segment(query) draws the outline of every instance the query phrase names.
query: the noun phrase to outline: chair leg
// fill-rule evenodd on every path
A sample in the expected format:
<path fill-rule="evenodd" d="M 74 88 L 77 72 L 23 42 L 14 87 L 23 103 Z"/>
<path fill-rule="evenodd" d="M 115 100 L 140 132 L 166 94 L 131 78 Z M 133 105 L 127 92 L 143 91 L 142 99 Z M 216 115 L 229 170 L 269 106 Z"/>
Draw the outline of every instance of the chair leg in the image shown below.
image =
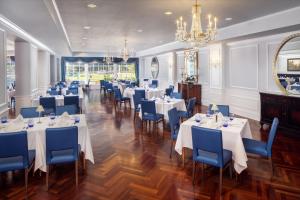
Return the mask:
<path fill-rule="evenodd" d="M 193 161 L 193 170 L 192 174 L 193 178 L 192 181 L 193 179 L 193 186 L 195 183 L 195 169 L 196 165 L 195 167 L 196 163 L 197 162 Z"/>
<path fill-rule="evenodd" d="M 275 176 L 274 175 L 274 170 L 273 161 L 271 157 L 269 157 L 269 160 L 271 164 L 271 168 L 272 172 L 271 177 Z"/>
<path fill-rule="evenodd" d="M 220 176 L 219 180 L 220 178 L 219 182 L 220 180 L 219 186 L 219 190 L 220 196 L 221 198 L 222 192 L 222 174 L 223 170 L 224 169 L 220 168 Z"/>
<path fill-rule="evenodd" d="M 231 162 L 230 165 L 230 178 L 232 179 L 233 166 L 233 162 Z"/>
<path fill-rule="evenodd" d="M 172 156 L 173 144 L 173 141 L 171 137 L 171 142 L 170 153 L 169 157 L 171 160 Z"/>
<path fill-rule="evenodd" d="M 76 160 L 75 163 L 75 171 L 76 183 L 76 187 L 78 187 L 78 160 Z"/>
<path fill-rule="evenodd" d="M 46 176 L 46 182 L 47 192 L 49 188 L 49 176 L 50 170 L 49 165 L 47 165 Z"/>
<path fill-rule="evenodd" d="M 28 176 L 29 170 L 27 169 L 25 169 L 25 188 L 26 194 L 26 198 L 27 200 L 28 190 Z"/>

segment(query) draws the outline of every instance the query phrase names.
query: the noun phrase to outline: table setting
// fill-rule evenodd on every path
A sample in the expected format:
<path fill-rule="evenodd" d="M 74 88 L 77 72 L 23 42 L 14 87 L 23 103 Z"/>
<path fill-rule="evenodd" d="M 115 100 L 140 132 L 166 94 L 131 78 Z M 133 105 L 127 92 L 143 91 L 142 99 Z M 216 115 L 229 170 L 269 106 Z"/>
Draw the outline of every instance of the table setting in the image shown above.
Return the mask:
<path fill-rule="evenodd" d="M 10 120 L 3 118 L 1 118 L 0 133 L 14 132 L 23 131 L 27 131 L 28 146 L 29 150 L 36 150 L 35 165 L 34 169 L 35 171 L 39 169 L 42 171 L 46 172 L 46 166 L 45 143 L 45 130 L 48 128 L 53 128 L 74 126 L 78 126 L 78 142 L 81 146 L 81 150 L 85 153 L 85 158 L 93 163 L 94 163 L 94 159 L 89 131 L 87 126 L 86 119 L 84 114 L 76 115 L 70 115 L 65 112 L 61 116 L 57 116 L 53 113 L 45 117 L 24 119 L 20 114 L 16 119 Z"/>
<path fill-rule="evenodd" d="M 175 146 L 175 150 L 181 155 L 184 148 L 193 149 L 192 134 L 191 130 L 192 126 L 196 126 L 213 129 L 217 129 L 222 131 L 223 147 L 225 149 L 232 151 L 232 158 L 234 162 L 234 168 L 237 173 L 241 173 L 245 169 L 247 168 L 247 157 L 243 143 L 241 138 L 247 138 L 252 139 L 252 136 L 249 123 L 247 119 L 238 118 L 233 116 L 227 117 L 223 116 L 221 112 L 214 114 L 206 114 L 198 113 L 189 119 L 181 123 L 176 142 Z"/>

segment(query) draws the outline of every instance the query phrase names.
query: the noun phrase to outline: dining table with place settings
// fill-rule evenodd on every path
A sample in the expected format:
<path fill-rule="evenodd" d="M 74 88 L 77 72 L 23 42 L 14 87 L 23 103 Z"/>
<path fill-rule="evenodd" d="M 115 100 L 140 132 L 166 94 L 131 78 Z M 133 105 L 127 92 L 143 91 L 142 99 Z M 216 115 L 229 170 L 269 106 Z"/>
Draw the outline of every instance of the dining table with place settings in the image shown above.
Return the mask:
<path fill-rule="evenodd" d="M 46 160 L 46 128 L 56 128 L 63 127 L 78 126 L 78 142 L 81 146 L 81 150 L 85 155 L 85 159 L 88 160 L 94 164 L 94 159 L 90 135 L 86 120 L 86 116 L 84 114 L 76 115 L 69 115 L 65 113 L 58 117 L 52 116 L 37 118 L 24 119 L 20 114 L 16 119 L 8 121 L 7 123 L 0 123 L 0 134 L 3 133 L 23 131 L 27 131 L 28 147 L 29 150 L 35 150 L 36 155 L 35 156 L 34 171 L 39 170 L 46 172 L 47 167 Z"/>
<path fill-rule="evenodd" d="M 252 139 L 252 136 L 249 123 L 247 119 L 228 117 L 219 116 L 216 123 L 216 115 L 202 114 L 198 113 L 189 119 L 180 124 L 180 126 L 175 146 L 175 149 L 181 156 L 183 152 L 183 148 L 193 149 L 192 132 L 192 126 L 196 126 L 213 129 L 217 129 L 222 131 L 223 148 L 232 152 L 232 159 L 234 162 L 234 168 L 236 172 L 240 174 L 243 170 L 247 168 L 247 162 L 248 158 L 243 144 L 242 138 L 247 138 Z"/>
<path fill-rule="evenodd" d="M 167 121 L 169 120 L 168 113 L 168 111 L 172 109 L 172 108 L 176 108 L 179 111 L 186 111 L 186 107 L 185 102 L 183 99 L 178 99 L 166 97 L 163 99 L 159 98 L 155 98 L 149 99 L 155 101 L 156 113 L 162 114 L 164 115 L 164 119 Z M 141 119 L 142 117 L 142 111 L 140 111 L 139 116 Z"/>
<path fill-rule="evenodd" d="M 131 105 L 134 105 L 133 96 L 135 94 L 135 90 L 145 90 L 145 97 L 146 99 L 159 98 L 163 96 L 165 91 L 161 89 L 155 88 L 148 88 L 146 89 L 141 87 L 129 88 L 129 87 L 125 89 L 123 93 L 123 97 L 127 97 L 131 99 Z"/>

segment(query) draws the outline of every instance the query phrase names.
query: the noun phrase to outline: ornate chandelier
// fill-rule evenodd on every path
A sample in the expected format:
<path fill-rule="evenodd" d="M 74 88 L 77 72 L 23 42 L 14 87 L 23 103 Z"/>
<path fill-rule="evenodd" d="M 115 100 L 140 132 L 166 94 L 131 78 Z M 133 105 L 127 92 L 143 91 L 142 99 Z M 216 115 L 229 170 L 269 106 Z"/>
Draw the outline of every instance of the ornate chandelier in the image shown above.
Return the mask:
<path fill-rule="evenodd" d="M 128 48 L 127 47 L 127 41 L 125 38 L 125 42 L 124 47 L 121 51 L 121 56 L 124 62 L 126 63 L 128 60 L 130 56 L 130 52 Z"/>
<path fill-rule="evenodd" d="M 106 56 L 104 58 L 104 62 L 108 65 L 112 64 L 113 62 L 113 56 L 110 55 L 110 51 L 108 49 Z"/>
<path fill-rule="evenodd" d="M 213 24 L 211 15 L 208 15 L 208 23 L 206 31 L 207 32 L 203 32 L 202 28 L 201 19 L 201 6 L 198 2 L 197 0 L 196 1 L 192 8 L 192 21 L 191 30 L 188 34 L 187 29 L 187 23 L 183 21 L 183 18 L 181 17 L 176 21 L 177 27 L 176 33 L 175 35 L 176 41 L 185 42 L 190 43 L 192 47 L 197 48 L 204 46 L 206 44 L 211 41 L 215 39 L 215 37 L 217 30 L 217 19 L 215 16 L 213 20 L 214 22 L 214 26 Z"/>

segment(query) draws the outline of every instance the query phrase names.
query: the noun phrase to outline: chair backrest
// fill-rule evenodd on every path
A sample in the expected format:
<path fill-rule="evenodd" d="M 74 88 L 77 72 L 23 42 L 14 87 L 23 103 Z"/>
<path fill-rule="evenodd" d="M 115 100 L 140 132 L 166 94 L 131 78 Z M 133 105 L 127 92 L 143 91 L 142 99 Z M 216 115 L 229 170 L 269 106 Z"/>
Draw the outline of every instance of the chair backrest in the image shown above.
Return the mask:
<path fill-rule="evenodd" d="M 267 144 L 267 148 L 268 156 L 271 157 L 272 155 L 272 147 L 277 131 L 277 127 L 278 129 L 279 122 L 278 118 L 275 117 L 273 120 L 272 125 L 270 130 L 268 139 Z"/>
<path fill-rule="evenodd" d="M 21 114 L 23 118 L 32 118 L 39 117 L 39 113 L 37 112 L 36 111 L 37 107 L 25 107 L 20 109 L 20 114 Z"/>
<path fill-rule="evenodd" d="M 188 113 L 192 114 L 193 113 L 196 102 L 196 97 L 192 97 L 194 98 L 190 98 L 188 101 L 187 110 Z"/>
<path fill-rule="evenodd" d="M 106 83 L 106 89 L 114 90 L 113 89 L 113 84 L 111 83 Z"/>
<path fill-rule="evenodd" d="M 74 105 L 78 108 L 76 109 L 79 109 L 79 96 L 64 96 L 64 105 Z"/>
<path fill-rule="evenodd" d="M 136 88 L 135 93 L 135 95 L 137 95 L 141 98 L 145 99 L 145 90 L 141 89 L 143 90 L 139 89 L 137 90 Z"/>
<path fill-rule="evenodd" d="M 56 91 L 56 89 L 54 90 L 50 89 L 52 90 L 48 92 L 50 93 L 48 94 L 53 95 L 59 95 L 59 91 Z"/>
<path fill-rule="evenodd" d="M 173 92 L 171 95 L 172 98 L 181 99 L 182 99 L 182 94 L 177 92 Z"/>
<path fill-rule="evenodd" d="M 165 93 L 166 96 L 171 96 L 173 89 L 171 88 L 166 88 Z"/>
<path fill-rule="evenodd" d="M 156 109 L 155 102 L 153 101 L 145 100 L 141 100 L 141 104 L 142 116 L 143 117 L 148 114 L 156 115 Z"/>
<path fill-rule="evenodd" d="M 172 107 L 172 109 L 168 111 L 169 122 L 171 130 L 171 134 L 172 134 L 171 136 L 175 134 L 175 131 L 179 129 L 180 125 L 180 117 L 178 116 L 178 112 L 175 106 L 173 109 Z"/>
<path fill-rule="evenodd" d="M 216 166 L 219 167 L 224 167 L 223 154 L 222 131 L 221 130 L 211 129 L 196 126 L 192 126 L 192 132 L 193 152 L 193 158 L 196 158 L 199 154 L 199 150 L 207 153 L 216 155 L 217 157 L 218 162 Z"/>
<path fill-rule="evenodd" d="M 68 89 L 70 93 L 74 94 L 78 94 L 78 87 L 69 87 Z"/>
<path fill-rule="evenodd" d="M 55 97 L 40 97 L 39 102 L 40 102 L 40 106 L 41 105 L 45 108 L 53 108 L 55 110 L 56 105 L 56 101 Z"/>
<path fill-rule="evenodd" d="M 46 131 L 46 160 L 47 164 L 49 164 L 52 156 L 52 152 L 55 151 L 68 150 L 72 150 L 72 154 L 77 161 L 78 157 L 78 127 L 76 126 L 71 126 L 73 127 L 53 128 L 47 128 Z"/>
<path fill-rule="evenodd" d="M 152 86 L 153 86 L 157 88 L 158 86 L 158 80 L 152 80 L 152 84 L 151 82 Z"/>
<path fill-rule="evenodd" d="M 120 89 L 118 88 L 114 88 L 114 96 L 115 100 L 121 100 L 122 99 L 122 95 Z"/>
<path fill-rule="evenodd" d="M 229 107 L 229 105 L 217 105 L 218 109 L 218 111 L 222 113 L 223 116 L 227 116 L 227 118 L 230 114 Z M 212 104 L 210 104 L 208 109 L 211 114 L 212 112 L 211 107 L 212 109 Z"/>
<path fill-rule="evenodd" d="M 1 133 L 0 136 L 0 158 L 16 157 L 20 157 L 21 156 L 23 160 L 23 168 L 27 168 L 29 166 L 28 153 L 28 149 L 27 132 L 25 131 L 21 131 L 19 132 L 5 133 Z"/>
<path fill-rule="evenodd" d="M 65 112 L 66 112 L 70 115 L 73 115 L 78 114 L 78 107 L 77 109 L 76 105 L 65 105 L 63 106 L 57 106 L 56 109 L 56 115 L 59 116 L 57 115 L 61 115 Z"/>
<path fill-rule="evenodd" d="M 134 94 L 133 95 L 134 107 L 137 111 L 139 104 L 141 104 L 141 99 L 138 95 Z"/>

